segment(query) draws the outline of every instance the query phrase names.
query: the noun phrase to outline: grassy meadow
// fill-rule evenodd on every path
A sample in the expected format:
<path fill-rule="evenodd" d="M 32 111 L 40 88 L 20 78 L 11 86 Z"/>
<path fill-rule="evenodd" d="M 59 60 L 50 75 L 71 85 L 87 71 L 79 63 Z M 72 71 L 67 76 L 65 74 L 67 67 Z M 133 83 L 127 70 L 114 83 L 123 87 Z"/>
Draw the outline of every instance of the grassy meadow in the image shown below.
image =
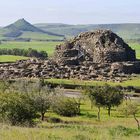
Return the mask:
<path fill-rule="evenodd" d="M 61 40 L 64 38 L 62 37 L 51 35 L 49 35 L 44 33 L 32 32 L 27 32 L 27 31 L 23 33 L 20 37 L 21 38 L 27 38 L 34 39 L 47 40 L 52 40 L 50 39 L 54 40 L 52 39 L 57 40 Z"/>
<path fill-rule="evenodd" d="M 55 49 L 56 45 L 63 43 L 61 42 L 49 42 L 41 41 L 43 42 L 39 41 L 24 42 L 9 41 L 7 42 L 2 42 L 2 44 L 0 44 L 0 48 L 5 48 L 10 49 L 17 48 L 26 49 L 30 48 L 35 49 L 39 51 L 43 51 L 42 50 L 47 52 L 49 56 L 53 55 L 53 53 Z"/>
<path fill-rule="evenodd" d="M 136 50 L 136 56 L 139 60 L 140 58 L 140 44 L 136 43 L 132 43 L 128 44 L 135 50 Z"/>
<path fill-rule="evenodd" d="M 0 62 L 14 62 L 18 60 L 23 60 L 28 59 L 28 57 L 20 56 L 6 55 L 0 55 Z"/>
<path fill-rule="evenodd" d="M 140 87 L 140 75 L 138 75 L 135 77 L 128 78 L 130 79 L 126 81 L 122 81 L 121 83 L 113 82 L 97 81 L 88 81 L 84 80 L 83 82 L 83 80 L 73 79 L 46 79 L 46 81 L 50 83 L 55 84 L 64 85 L 62 84 L 71 85 L 86 86 L 94 86 L 98 85 L 102 86 L 107 83 L 108 84 L 112 86 L 116 86 L 120 85 L 124 87 L 130 86 L 139 87 Z"/>
<path fill-rule="evenodd" d="M 140 139 L 140 130 L 137 129 L 137 126 L 135 121 L 132 116 L 128 116 L 127 118 L 123 115 L 121 113 L 118 109 L 122 107 L 116 108 L 112 108 L 111 112 L 111 116 L 110 118 L 107 114 L 107 110 L 102 108 L 101 111 L 101 119 L 99 122 L 97 119 L 97 108 L 95 107 L 91 108 L 90 102 L 86 99 L 83 99 L 81 103 L 81 115 L 74 117 L 63 117 L 49 111 L 46 113 L 45 118 L 49 121 L 39 122 L 36 127 L 32 128 L 13 126 L 8 125 L 4 124 L 0 124 L 0 139 L 3 140 L 103 140 L 101 139 L 110 140 L 136 140 Z M 50 122 L 51 118 L 58 118 L 62 121 L 58 123 Z M 137 117 L 140 118 L 140 114 L 137 114 Z"/>

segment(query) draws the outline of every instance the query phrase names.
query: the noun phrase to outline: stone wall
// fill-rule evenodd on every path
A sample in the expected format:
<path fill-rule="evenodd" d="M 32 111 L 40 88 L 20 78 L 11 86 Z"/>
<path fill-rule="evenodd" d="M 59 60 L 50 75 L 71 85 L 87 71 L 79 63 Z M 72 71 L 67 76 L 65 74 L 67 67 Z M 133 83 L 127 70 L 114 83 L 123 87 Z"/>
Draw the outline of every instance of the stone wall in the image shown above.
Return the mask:
<path fill-rule="evenodd" d="M 75 53 L 73 51 L 73 55 L 72 57 L 77 57 L 78 53 L 82 53 L 84 57 L 85 56 L 87 55 L 90 56 L 90 60 L 92 57 L 93 62 L 96 63 L 114 62 L 131 61 L 136 61 L 135 50 L 131 49 L 121 38 L 114 33 L 109 30 L 98 30 L 94 32 L 90 32 L 82 33 L 76 37 L 72 40 L 71 41 L 67 41 L 66 43 L 61 45 L 56 49 L 56 53 L 57 53 L 60 59 L 61 55 L 63 57 L 65 51 L 70 54 L 71 54 L 71 50 L 75 49 L 76 50 L 79 52 Z M 68 55 L 67 57 L 71 57 L 71 56 Z"/>
<path fill-rule="evenodd" d="M 55 54 L 53 59 L 50 59 L 45 61 L 36 59 L 22 60 L 15 62 L 17 63 L 5 64 L 0 64 L 0 79 L 7 78 L 11 78 L 9 79 L 26 77 L 31 78 L 40 78 L 38 77 L 47 78 L 56 78 L 67 79 L 74 78 L 84 80 L 94 80 L 115 81 L 120 82 L 127 79 L 130 75 L 134 73 L 139 74 L 140 72 L 140 61 L 136 61 L 135 51 L 130 48 L 122 39 L 115 34 L 108 30 L 97 30 L 99 31 L 82 33 L 70 41 L 68 41 L 63 44 L 56 46 Z"/>
<path fill-rule="evenodd" d="M 127 80 L 128 75 L 134 73 L 140 73 L 140 61 L 130 62 L 124 62 L 104 63 L 94 63 L 89 61 L 85 61 L 79 65 L 62 65 L 57 63 L 53 60 L 47 60 L 45 61 L 34 59 L 30 60 L 26 60 L 18 61 L 16 63 L 0 64 L 0 77 L 1 79 L 5 78 L 9 78 L 12 79 L 25 77 L 32 78 L 40 78 L 38 77 L 47 78 L 56 78 L 67 79 L 74 78 L 84 80 L 97 80 L 102 81 L 100 80 L 109 81 L 116 81 L 120 82 L 124 80 Z"/>

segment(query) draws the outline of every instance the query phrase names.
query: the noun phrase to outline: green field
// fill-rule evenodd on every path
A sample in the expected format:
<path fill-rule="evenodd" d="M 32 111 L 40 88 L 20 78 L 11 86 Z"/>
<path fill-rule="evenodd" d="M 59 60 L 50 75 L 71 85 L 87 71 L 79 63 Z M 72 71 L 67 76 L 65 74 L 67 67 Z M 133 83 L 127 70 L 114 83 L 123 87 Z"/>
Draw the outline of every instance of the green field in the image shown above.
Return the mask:
<path fill-rule="evenodd" d="M 139 87 L 140 87 L 140 75 L 137 75 L 137 77 L 134 77 L 126 81 L 120 82 L 122 83 L 113 82 L 97 81 L 95 81 L 91 80 L 93 81 L 88 80 L 90 81 L 86 81 L 75 79 L 47 79 L 46 81 L 53 84 L 64 85 L 70 85 L 85 86 L 92 86 L 99 85 L 101 86 L 107 83 L 108 84 L 112 86 L 116 86 L 120 85 L 124 87 L 130 86 Z"/>
<path fill-rule="evenodd" d="M 23 32 L 23 34 L 18 38 L 29 38 L 34 40 L 38 39 L 39 40 L 61 40 L 64 38 L 62 37 L 52 35 L 54 36 L 52 36 L 44 33 L 32 32 Z"/>
<path fill-rule="evenodd" d="M 20 56 L 6 55 L 0 55 L 0 62 L 14 62 L 18 60 L 21 60 L 28 59 L 28 57 Z"/>
<path fill-rule="evenodd" d="M 42 51 L 43 50 L 47 52 L 49 56 L 52 55 L 55 49 L 56 45 L 63 43 L 61 42 L 42 42 L 38 41 L 28 42 L 17 42 L 13 41 L 9 42 L 9 41 L 7 42 L 2 42 L 2 44 L 0 44 L 0 48 L 6 48 L 10 49 L 17 48 L 26 49 L 30 48 L 35 49 L 39 51 Z"/>
<path fill-rule="evenodd" d="M 97 108 L 95 107 L 91 108 L 90 102 L 86 99 L 87 100 L 83 99 L 81 103 L 81 115 L 74 117 L 64 117 L 57 115 L 49 110 L 46 114 L 46 119 L 53 118 L 58 118 L 62 121 L 60 123 L 56 123 L 44 121 L 45 122 L 39 122 L 37 126 L 33 128 L 16 126 L 12 126 L 4 124 L 0 124 L 0 139 L 3 140 L 104 140 L 136 140 L 140 139 L 140 130 L 137 130 L 137 126 L 135 121 L 132 116 L 128 116 L 127 118 L 123 115 L 121 113 L 118 108 L 112 108 L 111 112 L 111 116 L 110 118 L 107 114 L 107 110 L 102 108 L 101 109 L 101 119 L 99 122 L 97 119 Z M 140 113 L 136 116 L 140 119 Z"/>
<path fill-rule="evenodd" d="M 140 58 L 140 44 L 136 43 L 129 43 L 130 46 L 135 50 L 136 50 L 136 55 L 139 60 Z"/>

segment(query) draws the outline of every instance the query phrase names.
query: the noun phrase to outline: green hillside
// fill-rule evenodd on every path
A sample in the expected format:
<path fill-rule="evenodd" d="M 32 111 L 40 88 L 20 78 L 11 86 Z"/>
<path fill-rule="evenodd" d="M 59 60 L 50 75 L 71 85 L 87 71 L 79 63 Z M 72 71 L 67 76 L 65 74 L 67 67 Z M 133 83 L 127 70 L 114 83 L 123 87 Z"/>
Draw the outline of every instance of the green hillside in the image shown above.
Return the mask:
<path fill-rule="evenodd" d="M 36 32 L 26 31 L 27 32 L 23 32 L 21 36 L 20 34 L 20 37 L 17 38 L 29 38 L 35 40 L 63 40 L 63 37 L 53 35 L 49 35 L 45 33 Z"/>
<path fill-rule="evenodd" d="M 62 34 L 66 36 L 74 36 L 80 33 L 80 32 L 91 31 L 89 30 L 104 29 L 110 29 L 114 32 L 121 36 L 122 38 L 127 39 L 140 39 L 140 24 L 134 24 L 136 23 L 129 24 L 125 23 L 127 24 L 97 24 L 81 25 L 71 25 L 56 23 L 57 24 L 53 24 L 49 23 L 51 24 L 35 24 L 35 26 L 43 30 L 59 34 Z"/>
<path fill-rule="evenodd" d="M 52 39 L 57 40 L 63 40 L 64 36 L 63 35 L 55 34 L 57 33 L 52 33 L 48 31 L 43 31 L 43 30 L 36 27 L 31 24 L 24 19 L 21 19 L 17 21 L 16 22 L 5 27 L 0 29 L 0 39 L 13 40 L 18 38 L 25 39 L 33 39 L 48 40 Z"/>

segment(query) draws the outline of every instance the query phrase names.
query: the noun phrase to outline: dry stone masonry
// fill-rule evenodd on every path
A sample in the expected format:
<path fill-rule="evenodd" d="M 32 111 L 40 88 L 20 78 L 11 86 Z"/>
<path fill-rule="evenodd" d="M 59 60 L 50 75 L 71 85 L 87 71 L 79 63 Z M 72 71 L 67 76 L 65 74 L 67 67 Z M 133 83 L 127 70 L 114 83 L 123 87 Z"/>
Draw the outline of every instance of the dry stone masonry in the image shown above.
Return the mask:
<path fill-rule="evenodd" d="M 110 30 L 99 30 L 92 32 L 88 32 L 82 33 L 73 39 L 69 41 L 67 41 L 63 44 L 57 46 L 55 51 L 54 58 L 45 61 L 36 59 L 22 60 L 15 62 L 17 63 L 5 64 L 0 64 L 0 78 L 10 78 L 33 77 L 38 78 L 36 77 L 51 78 L 67 78 L 65 79 L 75 78 L 83 80 L 95 80 L 116 81 L 121 82 L 122 80 L 126 80 L 132 73 L 139 74 L 140 72 L 140 61 L 137 60 L 135 54 L 135 50 L 131 49 L 123 40 Z"/>

